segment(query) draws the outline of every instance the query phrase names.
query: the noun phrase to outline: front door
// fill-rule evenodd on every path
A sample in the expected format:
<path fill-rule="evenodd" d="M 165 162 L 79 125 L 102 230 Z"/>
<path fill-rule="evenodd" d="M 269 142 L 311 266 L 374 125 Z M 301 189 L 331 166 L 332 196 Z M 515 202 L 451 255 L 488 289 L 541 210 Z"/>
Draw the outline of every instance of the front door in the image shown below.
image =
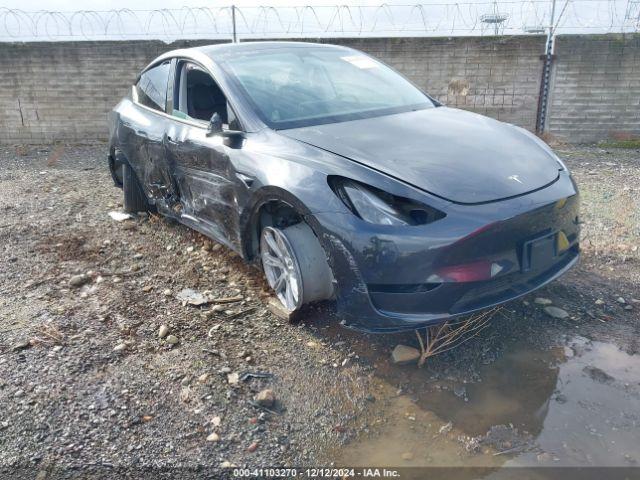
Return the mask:
<path fill-rule="evenodd" d="M 179 207 L 181 220 L 233 248 L 239 247 L 239 217 L 236 196 L 237 179 L 233 165 L 232 157 L 238 154 L 238 149 L 227 146 L 224 138 L 218 135 L 208 135 L 209 120 L 214 113 L 220 115 L 223 123 L 228 125 L 230 113 L 226 98 L 214 80 L 204 69 L 190 62 L 178 61 L 172 96 L 172 120 L 166 135 L 166 154 L 169 167 L 172 171 L 178 187 Z"/>

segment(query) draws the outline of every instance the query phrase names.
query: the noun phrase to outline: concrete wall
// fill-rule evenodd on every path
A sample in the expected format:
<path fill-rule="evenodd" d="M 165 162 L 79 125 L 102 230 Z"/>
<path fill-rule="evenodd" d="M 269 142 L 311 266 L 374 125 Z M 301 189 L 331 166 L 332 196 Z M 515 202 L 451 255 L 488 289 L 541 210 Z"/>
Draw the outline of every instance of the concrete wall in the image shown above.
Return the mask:
<path fill-rule="evenodd" d="M 140 70 L 152 59 L 171 47 L 161 42 L 82 42 L 0 43 L 0 138 L 0 143 L 39 143 L 55 141 L 84 141 L 107 138 L 108 132 L 106 120 L 108 111 L 127 93 Z M 184 46 L 183 42 L 172 47 L 177 48 Z"/>
<path fill-rule="evenodd" d="M 556 40 L 556 61 L 552 75 L 552 94 L 547 126 L 549 131 L 558 138 L 572 143 L 591 142 L 608 138 L 621 139 L 640 136 L 640 35 L 592 35 L 559 36 Z"/>
<path fill-rule="evenodd" d="M 106 138 L 106 114 L 128 90 L 141 68 L 162 52 L 176 48 L 210 42 L 178 42 L 170 45 L 158 41 L 129 41 L 121 42 L 0 43 L 0 112 L 0 143 L 35 143 L 57 141 L 83 141 Z M 447 104 L 479 112 L 533 129 L 539 88 L 539 52 L 543 50 L 543 39 L 539 37 L 470 38 L 455 38 L 339 39 L 330 42 L 352 46 L 370 53 L 397 68 L 422 88 Z"/>
<path fill-rule="evenodd" d="M 57 141 L 88 141 L 107 138 L 106 114 L 128 90 L 142 67 L 162 52 L 213 41 L 164 43 L 157 41 L 104 42 L 0 43 L 0 143 L 39 143 Z M 372 54 L 401 71 L 422 88 L 446 104 L 478 112 L 534 130 L 542 64 L 539 56 L 544 50 L 544 38 L 539 36 L 515 37 L 390 38 L 334 39 L 329 42 L 352 46 Z M 640 90 L 639 36 L 624 37 L 559 37 L 557 45 L 558 60 L 554 72 L 553 91 L 549 125 L 551 132 L 571 141 L 595 141 L 619 131 L 640 135 L 638 99 Z"/>

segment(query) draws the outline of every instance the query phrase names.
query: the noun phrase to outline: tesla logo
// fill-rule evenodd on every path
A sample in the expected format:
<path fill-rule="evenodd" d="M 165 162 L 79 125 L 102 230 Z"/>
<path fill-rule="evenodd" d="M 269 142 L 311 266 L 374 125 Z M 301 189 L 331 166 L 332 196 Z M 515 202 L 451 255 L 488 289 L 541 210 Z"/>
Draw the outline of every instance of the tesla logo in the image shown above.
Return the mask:
<path fill-rule="evenodd" d="M 512 175 L 508 177 L 506 177 L 510 180 L 512 180 L 522 184 L 523 182 L 520 180 L 518 175 Z"/>

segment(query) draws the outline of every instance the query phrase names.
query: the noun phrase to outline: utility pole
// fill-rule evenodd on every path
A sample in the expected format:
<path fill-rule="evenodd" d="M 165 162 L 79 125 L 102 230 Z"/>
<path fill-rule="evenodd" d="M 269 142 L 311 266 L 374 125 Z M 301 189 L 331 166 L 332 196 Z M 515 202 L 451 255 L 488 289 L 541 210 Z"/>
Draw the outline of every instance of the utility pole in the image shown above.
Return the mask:
<path fill-rule="evenodd" d="M 232 32 L 233 38 L 232 36 L 233 43 L 237 43 L 237 39 L 236 20 L 236 11 L 235 13 L 236 8 L 235 5 L 231 5 L 232 23 Z M 555 0 L 554 0 L 554 4 L 555 4 Z"/>
<path fill-rule="evenodd" d="M 550 23 L 547 36 L 545 52 L 543 59 L 543 66 L 539 98 L 538 113 L 536 121 L 536 133 L 541 134 L 544 132 L 546 126 L 549 97 L 551 71 L 553 59 L 553 41 L 554 39 L 556 0 L 551 0 L 552 4 L 551 9 Z"/>

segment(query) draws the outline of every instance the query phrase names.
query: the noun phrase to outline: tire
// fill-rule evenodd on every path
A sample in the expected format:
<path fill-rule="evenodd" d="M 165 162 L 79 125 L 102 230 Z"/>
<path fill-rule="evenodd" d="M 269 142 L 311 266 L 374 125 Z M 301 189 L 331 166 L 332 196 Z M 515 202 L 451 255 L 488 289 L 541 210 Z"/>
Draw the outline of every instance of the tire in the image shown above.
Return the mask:
<path fill-rule="evenodd" d="M 140 184 L 133 170 L 128 163 L 123 163 L 122 168 L 122 179 L 124 199 L 123 206 L 126 213 L 133 213 L 150 210 L 148 202 Z"/>
<path fill-rule="evenodd" d="M 333 297 L 334 279 L 324 251 L 315 235 L 309 226 L 304 223 L 299 223 L 283 229 L 272 227 L 264 227 L 260 236 L 260 252 L 263 269 L 269 285 L 274 291 L 278 299 L 285 309 L 290 312 L 298 310 L 304 305 L 316 301 L 325 300 Z"/>

